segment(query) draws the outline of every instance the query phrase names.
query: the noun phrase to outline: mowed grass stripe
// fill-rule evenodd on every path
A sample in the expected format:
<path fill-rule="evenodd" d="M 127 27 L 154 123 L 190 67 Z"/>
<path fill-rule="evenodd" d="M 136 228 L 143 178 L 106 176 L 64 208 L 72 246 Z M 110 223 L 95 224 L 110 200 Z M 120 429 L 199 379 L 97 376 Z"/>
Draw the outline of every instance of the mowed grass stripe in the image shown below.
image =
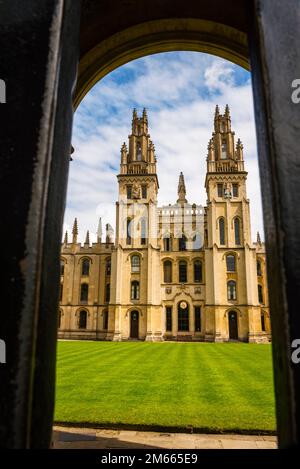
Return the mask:
<path fill-rule="evenodd" d="M 125 425 L 171 426 L 181 428 L 191 427 L 215 431 L 274 431 L 275 427 L 273 382 L 270 346 L 251 344 L 162 343 L 145 343 L 67 342 L 58 343 L 56 421 L 75 423 L 86 423 L 102 425 Z"/>

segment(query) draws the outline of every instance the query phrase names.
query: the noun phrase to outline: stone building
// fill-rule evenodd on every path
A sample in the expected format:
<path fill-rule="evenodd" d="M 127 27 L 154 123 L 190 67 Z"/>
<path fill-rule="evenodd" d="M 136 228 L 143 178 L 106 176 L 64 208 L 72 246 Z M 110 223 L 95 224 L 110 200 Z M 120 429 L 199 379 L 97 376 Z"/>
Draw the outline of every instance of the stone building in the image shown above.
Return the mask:
<path fill-rule="evenodd" d="M 148 120 L 146 111 L 139 117 L 134 109 L 128 149 L 125 142 L 121 149 L 120 173 L 117 177 L 119 188 L 119 198 L 116 204 L 116 230 L 115 237 L 111 225 L 106 225 L 106 235 L 103 241 L 100 219 L 96 242 L 91 244 L 88 232 L 84 245 L 78 242 L 77 220 L 75 220 L 70 243 L 66 232 L 61 253 L 61 292 L 59 318 L 59 337 L 116 341 L 134 339 L 151 341 L 174 340 L 209 341 L 221 342 L 231 340 L 250 342 L 268 342 L 271 338 L 267 288 L 265 248 L 258 233 L 256 243 L 251 240 L 249 201 L 246 190 L 247 173 L 244 167 L 243 146 L 239 138 L 236 144 L 228 105 L 222 115 L 216 106 L 214 121 L 214 131 L 208 145 L 206 179 L 207 207 L 187 202 L 184 175 L 180 173 L 176 203 L 161 207 L 156 206 L 159 187 L 156 165 L 155 149 L 148 132 Z"/>

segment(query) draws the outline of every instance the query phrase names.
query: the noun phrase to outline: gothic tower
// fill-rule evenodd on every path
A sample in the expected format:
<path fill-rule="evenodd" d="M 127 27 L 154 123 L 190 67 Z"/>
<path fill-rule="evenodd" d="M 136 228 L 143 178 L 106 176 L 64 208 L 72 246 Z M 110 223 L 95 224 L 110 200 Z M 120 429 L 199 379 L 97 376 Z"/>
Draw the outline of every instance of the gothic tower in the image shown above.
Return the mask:
<path fill-rule="evenodd" d="M 206 296 L 207 318 L 206 330 L 207 340 L 223 341 L 229 338 L 252 341 L 257 339 L 257 330 L 260 330 L 260 311 L 257 292 L 256 263 L 256 253 L 251 240 L 250 213 L 246 190 L 247 173 L 244 168 L 243 146 L 239 138 L 235 145 L 235 134 L 231 128 L 231 118 L 228 104 L 224 114 L 220 114 L 218 106 L 216 106 L 214 121 L 214 131 L 208 145 L 207 170 L 205 184 L 207 195 L 207 221 L 208 237 L 206 251 Z"/>
<path fill-rule="evenodd" d="M 160 293 L 157 272 L 160 268 L 159 259 L 159 249 L 157 233 L 157 195 L 159 186 L 156 170 L 156 164 L 155 149 L 148 132 L 148 120 L 145 108 L 140 118 L 134 110 L 128 148 L 124 142 L 121 148 L 121 157 L 120 172 L 118 176 L 119 192 L 116 214 L 116 250 L 113 256 L 112 267 L 116 280 L 112 293 L 110 312 L 111 326 L 115 320 L 113 340 L 121 340 L 122 322 L 130 325 L 125 333 L 128 337 L 143 337 L 147 340 L 159 340 L 161 336 L 160 327 L 155 323 L 159 315 L 158 311 L 161 307 Z M 134 319 L 128 318 L 124 319 L 129 313 Z"/>

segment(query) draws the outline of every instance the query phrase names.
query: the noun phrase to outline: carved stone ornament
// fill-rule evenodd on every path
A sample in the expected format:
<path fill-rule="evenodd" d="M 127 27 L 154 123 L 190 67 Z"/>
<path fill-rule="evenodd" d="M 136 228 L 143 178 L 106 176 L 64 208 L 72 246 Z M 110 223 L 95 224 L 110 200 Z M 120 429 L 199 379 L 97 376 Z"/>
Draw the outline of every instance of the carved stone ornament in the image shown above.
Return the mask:
<path fill-rule="evenodd" d="M 135 199 L 140 199 L 141 195 L 140 190 L 140 186 L 136 183 L 134 183 L 132 187 L 132 198 Z"/>

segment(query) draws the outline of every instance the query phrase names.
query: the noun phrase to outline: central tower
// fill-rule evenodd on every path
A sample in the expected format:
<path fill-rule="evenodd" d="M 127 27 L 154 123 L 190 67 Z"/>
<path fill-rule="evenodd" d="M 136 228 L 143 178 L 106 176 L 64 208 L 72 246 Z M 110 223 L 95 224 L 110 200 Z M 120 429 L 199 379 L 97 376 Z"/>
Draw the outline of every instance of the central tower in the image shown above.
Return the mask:
<path fill-rule="evenodd" d="M 159 281 L 157 274 L 160 269 L 157 214 L 157 196 L 159 187 L 156 169 L 156 163 L 155 148 L 148 132 L 148 119 L 146 109 L 144 109 L 140 118 L 134 108 L 133 112 L 132 127 L 128 147 L 124 141 L 121 150 L 121 156 L 120 173 L 117 177 L 119 186 L 119 199 L 116 205 L 116 249 L 113 256 L 112 267 L 115 272 L 116 282 L 113 288 L 110 309 L 110 319 L 115 321 L 113 339 L 118 340 L 125 338 L 143 338 L 147 340 L 161 340 L 162 333 L 160 316 L 161 304 Z"/>

